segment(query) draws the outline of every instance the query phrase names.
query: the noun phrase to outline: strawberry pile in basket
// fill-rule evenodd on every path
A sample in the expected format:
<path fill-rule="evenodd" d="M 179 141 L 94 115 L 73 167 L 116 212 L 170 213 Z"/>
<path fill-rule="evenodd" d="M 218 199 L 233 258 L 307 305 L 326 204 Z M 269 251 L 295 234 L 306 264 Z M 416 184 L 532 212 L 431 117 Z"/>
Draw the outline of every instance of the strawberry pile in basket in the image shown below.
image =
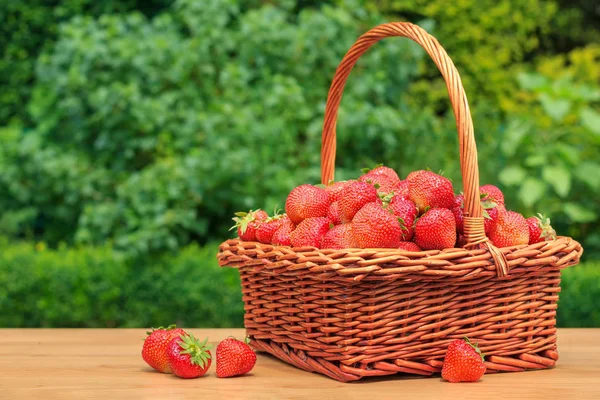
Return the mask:
<path fill-rule="evenodd" d="M 462 247 L 465 243 L 463 232 L 463 194 L 454 194 L 451 180 L 428 170 L 413 171 L 402 181 L 393 169 L 383 166 L 378 167 L 368 170 L 356 180 L 333 182 L 326 186 L 301 185 L 293 189 L 286 200 L 285 213 L 271 216 L 261 210 L 239 213 L 234 217 L 239 238 L 244 241 L 253 241 L 282 246 L 302 247 L 309 246 L 325 249 L 364 248 L 396 248 L 408 251 L 416 251 Z M 504 247 L 534 243 L 557 238 L 549 220 L 541 216 L 525 219 L 521 214 L 506 209 L 503 194 L 495 185 L 485 185 L 480 188 L 481 199 L 485 217 L 484 224 L 486 234 L 496 247 Z"/>

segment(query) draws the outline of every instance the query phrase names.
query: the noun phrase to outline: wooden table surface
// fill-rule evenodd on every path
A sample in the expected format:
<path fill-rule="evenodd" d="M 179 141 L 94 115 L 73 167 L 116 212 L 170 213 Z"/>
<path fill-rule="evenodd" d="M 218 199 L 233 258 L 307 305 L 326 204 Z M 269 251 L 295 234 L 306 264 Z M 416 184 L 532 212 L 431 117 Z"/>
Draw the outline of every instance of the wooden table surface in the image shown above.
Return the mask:
<path fill-rule="evenodd" d="M 559 361 L 554 369 L 549 370 L 487 375 L 478 383 L 452 384 L 445 382 L 438 376 L 424 378 L 401 376 L 368 379 L 346 384 L 290 366 L 269 355 L 260 353 L 255 368 L 249 376 L 226 379 L 216 379 L 214 362 L 207 376 L 197 379 L 185 380 L 152 371 L 142 359 L 140 353 L 145 330 L 139 329 L 0 329 L 0 398 L 5 399 L 199 399 L 337 399 L 384 399 L 389 398 L 432 399 L 503 399 L 507 400 L 528 399 L 600 399 L 600 329 L 559 329 Z M 241 339 L 245 333 L 242 329 L 188 329 L 200 338 L 208 336 L 213 344 L 232 334 Z"/>

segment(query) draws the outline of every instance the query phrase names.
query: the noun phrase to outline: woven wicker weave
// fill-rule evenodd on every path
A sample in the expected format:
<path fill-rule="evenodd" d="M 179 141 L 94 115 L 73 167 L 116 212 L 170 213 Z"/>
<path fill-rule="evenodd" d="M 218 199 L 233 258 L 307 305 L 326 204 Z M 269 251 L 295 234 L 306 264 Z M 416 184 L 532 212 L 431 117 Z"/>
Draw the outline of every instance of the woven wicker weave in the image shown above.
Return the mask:
<path fill-rule="evenodd" d="M 335 124 L 344 86 L 354 64 L 370 46 L 385 37 L 402 36 L 418 42 L 433 59 L 445 79 L 457 122 L 465 204 L 465 248 L 412 252 L 393 249 L 351 249 L 337 250 L 276 246 L 230 239 L 220 245 L 218 259 L 221 266 L 238 268 L 241 277 L 245 316 L 244 323 L 252 345 L 304 370 L 318 372 L 340 381 L 353 381 L 363 377 L 404 373 L 427 375 L 440 372 L 447 346 L 454 339 L 469 336 L 486 355 L 487 373 L 552 367 L 558 358 L 556 346 L 556 315 L 561 269 L 578 263 L 583 250 L 579 243 L 567 237 L 531 245 L 497 249 L 485 236 L 480 202 L 477 154 L 470 111 L 458 72 L 440 44 L 424 30 L 410 23 L 390 23 L 376 27 L 359 38 L 344 57 L 337 70 L 328 95 L 323 132 L 322 153 L 322 183 L 334 179 L 335 151 Z"/>

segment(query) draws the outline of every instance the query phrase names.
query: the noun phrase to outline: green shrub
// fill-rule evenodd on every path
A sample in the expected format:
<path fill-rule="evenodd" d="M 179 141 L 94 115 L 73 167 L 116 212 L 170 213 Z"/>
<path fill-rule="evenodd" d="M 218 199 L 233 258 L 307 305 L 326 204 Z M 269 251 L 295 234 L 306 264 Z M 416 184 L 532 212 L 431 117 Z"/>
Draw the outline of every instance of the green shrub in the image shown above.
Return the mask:
<path fill-rule="evenodd" d="M 216 246 L 212 245 L 202 248 L 190 245 L 175 256 L 166 256 L 156 260 L 129 262 L 109 247 L 92 247 L 47 249 L 44 244 L 10 243 L 4 239 L 0 239 L 0 308 L 0 327 L 145 327 L 162 325 L 175 322 L 182 326 L 215 327 L 241 326 L 243 322 L 243 307 L 238 273 L 234 270 L 219 268 L 215 259 Z"/>
<path fill-rule="evenodd" d="M 15 243 L 0 239 L 0 319 L 0 327 L 145 327 L 176 323 L 181 326 L 200 327 L 243 327 L 243 306 L 238 272 L 233 269 L 220 269 L 216 260 L 217 245 L 212 244 L 200 248 L 194 245 L 186 247 L 176 255 L 166 255 L 158 259 L 133 262 L 127 260 L 109 247 L 91 247 L 47 249 L 44 244 Z M 562 327 L 600 326 L 600 262 L 588 262 L 563 271 L 558 317 L 558 325 Z"/>
<path fill-rule="evenodd" d="M 600 327 L 600 262 L 596 261 L 587 261 L 579 265 L 563 270 L 561 286 L 562 290 L 559 296 L 559 304 L 557 320 L 558 327 Z"/>

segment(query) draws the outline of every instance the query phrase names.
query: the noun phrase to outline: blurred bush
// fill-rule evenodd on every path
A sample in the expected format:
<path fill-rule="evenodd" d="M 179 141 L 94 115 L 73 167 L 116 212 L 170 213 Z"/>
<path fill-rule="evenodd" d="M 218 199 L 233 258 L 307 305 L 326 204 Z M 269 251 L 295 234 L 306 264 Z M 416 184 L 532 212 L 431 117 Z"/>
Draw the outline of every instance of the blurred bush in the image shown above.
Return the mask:
<path fill-rule="evenodd" d="M 108 247 L 61 247 L 55 250 L 46 248 L 45 244 L 11 243 L 0 237 L 0 246 L 4 249 L 0 254 L 0 285 L 4 290 L 0 291 L 0 327 L 124 327 L 157 326 L 175 322 L 182 326 L 207 327 L 243 327 L 243 306 L 238 272 L 233 269 L 221 269 L 217 264 L 215 256 L 217 245 L 211 244 L 201 248 L 194 244 L 183 248 L 177 256 L 143 261 L 129 262 Z M 600 326 L 600 263 L 590 262 L 564 270 L 559 304 L 558 325 L 563 327 Z"/>
<path fill-rule="evenodd" d="M 572 236 L 585 246 L 585 259 L 600 259 L 600 48 L 600 16 L 590 0 L 504 0 L 500 1 L 386 0 L 289 0 L 274 2 L 259 0 L 154 0 L 148 1 L 32 0 L 0 4 L 0 234 L 17 241 L 42 242 L 81 267 L 80 283 L 105 266 L 131 278 L 131 284 L 159 285 L 176 266 L 166 263 L 167 256 L 192 269 L 196 252 L 209 252 L 193 247 L 227 238 L 234 211 L 283 207 L 287 193 L 299 183 L 320 181 L 320 137 L 327 90 L 339 61 L 358 36 L 374 25 L 391 20 L 410 20 L 430 31 L 447 50 L 461 73 L 470 102 L 478 145 L 481 182 L 501 186 L 509 207 L 528 216 L 541 211 L 550 216 L 558 233 Z M 359 60 L 345 89 L 337 126 L 337 180 L 356 176 L 361 168 L 384 162 L 404 176 L 413 169 L 443 170 L 461 191 L 455 122 L 439 72 L 420 47 L 407 39 L 388 39 L 377 44 Z M 39 314 L 40 325 L 58 323 L 69 310 Z M 85 319 L 100 320 L 82 303 L 83 316 L 64 320 L 75 326 L 85 326 Z M 120 326 L 133 319 L 113 315 L 102 318 Z M 21 257 L 34 247 L 20 243 Z M 27 323 L 16 314 L 11 326 Z M 142 326 L 151 320 L 135 320 Z"/>
<path fill-rule="evenodd" d="M 61 247 L 55 250 L 48 249 L 44 243 L 10 243 L 4 238 L 0 238 L 0 288 L 0 327 L 126 327 L 157 326 L 173 322 L 183 326 L 206 327 L 222 327 L 243 326 L 243 307 L 238 272 L 231 269 L 219 269 L 215 258 L 216 246 L 210 245 L 203 248 L 191 245 L 181 250 L 177 256 L 129 262 L 109 247 Z"/>

